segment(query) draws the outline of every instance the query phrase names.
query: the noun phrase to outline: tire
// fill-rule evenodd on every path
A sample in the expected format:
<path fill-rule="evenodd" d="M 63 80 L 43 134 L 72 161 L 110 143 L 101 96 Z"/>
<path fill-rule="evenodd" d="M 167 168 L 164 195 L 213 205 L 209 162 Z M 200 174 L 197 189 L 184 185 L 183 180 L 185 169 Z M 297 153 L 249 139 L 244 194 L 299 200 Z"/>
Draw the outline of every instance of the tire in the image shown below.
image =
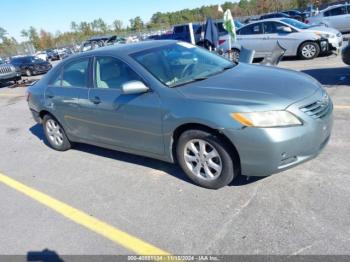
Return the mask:
<path fill-rule="evenodd" d="M 48 114 L 46 114 L 43 118 L 43 127 L 45 136 L 47 141 L 52 148 L 58 151 L 65 151 L 71 148 L 71 143 L 67 137 L 64 130 L 59 122 L 52 116 Z"/>
<path fill-rule="evenodd" d="M 25 75 L 29 77 L 33 75 L 30 69 L 26 69 L 25 73 L 27 74 Z"/>
<path fill-rule="evenodd" d="M 316 58 L 320 53 L 320 47 L 317 43 L 309 41 L 301 44 L 298 50 L 298 55 L 301 59 L 306 60 L 308 60 Z"/>
<path fill-rule="evenodd" d="M 200 130 L 188 130 L 181 134 L 178 140 L 176 150 L 177 159 L 179 164 L 183 170 L 192 181 L 198 185 L 210 189 L 219 189 L 229 184 L 238 174 L 238 169 L 234 167 L 235 160 L 230 154 L 229 148 L 216 136 L 208 132 Z M 201 151 L 200 148 L 205 148 L 205 150 Z M 195 145 L 196 150 L 192 149 Z M 195 152 L 197 149 L 197 155 Z"/>
<path fill-rule="evenodd" d="M 239 61 L 240 54 L 240 50 L 236 48 L 233 48 L 232 51 L 232 61 L 236 63 L 240 62 Z"/>

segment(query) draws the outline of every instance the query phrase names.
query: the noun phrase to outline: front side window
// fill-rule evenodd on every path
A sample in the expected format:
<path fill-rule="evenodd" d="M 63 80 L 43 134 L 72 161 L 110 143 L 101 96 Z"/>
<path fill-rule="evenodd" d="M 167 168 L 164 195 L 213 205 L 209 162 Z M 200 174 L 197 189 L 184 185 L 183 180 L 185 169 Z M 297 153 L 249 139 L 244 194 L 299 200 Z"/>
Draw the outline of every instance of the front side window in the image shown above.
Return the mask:
<path fill-rule="evenodd" d="M 82 59 L 78 61 L 71 63 L 63 67 L 61 86 L 66 87 L 87 87 L 88 85 L 88 74 L 89 60 L 87 57 L 86 59 Z"/>
<path fill-rule="evenodd" d="M 148 71 L 161 82 L 168 87 L 176 87 L 190 82 L 203 80 L 221 72 L 234 66 L 233 63 L 206 50 L 191 45 L 187 43 L 179 42 L 178 43 L 155 48 L 150 49 L 130 55 Z"/>
<path fill-rule="evenodd" d="M 347 13 L 346 7 L 344 6 L 340 7 L 338 7 L 325 12 L 324 15 L 325 16 L 334 16 L 343 15 Z"/>
<path fill-rule="evenodd" d="M 118 59 L 111 57 L 97 57 L 95 61 L 95 88 L 119 89 L 126 83 L 132 81 L 142 81 L 142 79 L 126 64 Z"/>
<path fill-rule="evenodd" d="M 238 30 L 238 34 L 241 35 L 249 35 L 262 34 L 262 28 L 261 23 L 257 23 L 255 24 L 249 25 L 242 28 Z"/>

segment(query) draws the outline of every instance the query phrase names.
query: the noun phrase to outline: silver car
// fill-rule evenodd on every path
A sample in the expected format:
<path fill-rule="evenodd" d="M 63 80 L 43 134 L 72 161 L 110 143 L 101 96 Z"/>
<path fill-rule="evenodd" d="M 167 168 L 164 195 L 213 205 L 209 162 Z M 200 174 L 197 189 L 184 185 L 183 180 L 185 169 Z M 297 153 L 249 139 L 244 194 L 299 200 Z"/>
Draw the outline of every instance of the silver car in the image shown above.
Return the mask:
<path fill-rule="evenodd" d="M 141 43 L 102 48 L 69 57 L 55 67 L 37 83 L 28 89 L 28 101 L 30 110 L 38 123 L 42 124 L 46 138 L 52 148 L 61 151 L 69 149 L 76 142 L 85 143 L 154 158 L 173 163 L 178 163 L 184 171 L 195 183 L 204 187 L 216 189 L 228 184 L 240 174 L 248 176 L 267 176 L 290 168 L 317 156 L 327 143 L 330 137 L 332 126 L 332 102 L 326 92 L 316 80 L 304 74 L 294 71 L 247 64 L 236 64 L 205 50 L 186 43 L 174 41 L 149 41 Z"/>
<path fill-rule="evenodd" d="M 313 16 L 311 16 L 305 21 L 309 24 L 320 24 L 337 29 L 341 32 L 349 32 L 350 30 L 350 4 L 344 4 L 340 5 L 334 5 L 322 10 L 317 14 Z"/>
<path fill-rule="evenodd" d="M 303 59 L 312 59 L 318 56 L 322 52 L 326 52 L 328 49 L 328 41 L 326 37 L 319 32 L 315 32 L 314 30 L 307 30 L 301 29 L 284 21 L 279 18 L 272 18 L 253 22 L 237 30 L 237 42 L 231 46 L 236 50 L 240 50 L 240 46 L 249 49 L 255 50 L 255 58 L 263 58 L 271 53 L 271 51 L 275 48 L 277 40 L 286 50 L 285 56 L 298 56 Z M 220 47 L 224 51 L 228 49 L 228 37 L 227 35 L 219 39 Z M 286 21 L 292 20 L 291 18 Z"/>

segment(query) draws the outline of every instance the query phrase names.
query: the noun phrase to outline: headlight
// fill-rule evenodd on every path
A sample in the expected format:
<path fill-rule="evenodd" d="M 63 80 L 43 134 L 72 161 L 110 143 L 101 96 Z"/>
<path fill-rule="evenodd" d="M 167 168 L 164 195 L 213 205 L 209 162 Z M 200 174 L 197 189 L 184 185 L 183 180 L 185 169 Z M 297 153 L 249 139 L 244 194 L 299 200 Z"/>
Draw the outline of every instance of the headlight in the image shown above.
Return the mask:
<path fill-rule="evenodd" d="M 318 32 L 314 33 L 318 36 L 320 36 L 320 37 L 328 39 L 329 38 L 334 38 L 337 37 L 333 34 L 330 34 Z"/>
<path fill-rule="evenodd" d="M 278 127 L 293 126 L 302 125 L 302 123 L 296 116 L 291 113 L 287 111 L 268 111 L 264 112 L 260 112 L 242 113 L 231 113 L 232 118 L 240 123 L 245 126 L 254 127 Z"/>

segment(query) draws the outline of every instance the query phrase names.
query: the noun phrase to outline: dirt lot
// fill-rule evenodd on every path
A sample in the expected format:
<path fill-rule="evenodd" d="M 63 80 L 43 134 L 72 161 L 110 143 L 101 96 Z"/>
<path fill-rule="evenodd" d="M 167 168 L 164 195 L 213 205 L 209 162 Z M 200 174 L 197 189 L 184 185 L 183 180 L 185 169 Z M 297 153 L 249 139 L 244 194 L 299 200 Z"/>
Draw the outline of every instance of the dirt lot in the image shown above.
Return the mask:
<path fill-rule="evenodd" d="M 319 157 L 296 168 L 263 179 L 239 177 L 232 185 L 217 191 L 203 189 L 192 184 L 176 166 L 158 161 L 85 145 L 78 145 L 72 150 L 62 153 L 50 149 L 45 142 L 42 128 L 33 121 L 24 98 L 25 88 L 0 88 L 0 170 L 8 184 L 0 176 L 0 254 L 21 254 L 48 249 L 60 255 L 71 254 L 129 254 L 140 253 L 142 244 L 149 243 L 158 248 L 173 254 L 350 254 L 350 150 L 350 69 L 342 63 L 340 57 L 332 56 L 308 61 L 284 60 L 279 66 L 304 72 L 318 79 L 327 89 L 335 104 L 333 133 L 330 143 Z M 63 209 L 56 210 L 57 202 L 45 202 L 45 196 L 49 196 L 64 203 Z M 138 238 L 141 242 L 133 242 L 118 230 Z M 106 234 L 100 233 L 106 223 L 110 227 Z M 82 213 L 75 217 L 71 207 Z M 46 195 L 32 195 L 38 191 Z M 23 188 L 17 182 L 28 186 Z M 15 179 L 8 182 L 7 178 Z"/>

